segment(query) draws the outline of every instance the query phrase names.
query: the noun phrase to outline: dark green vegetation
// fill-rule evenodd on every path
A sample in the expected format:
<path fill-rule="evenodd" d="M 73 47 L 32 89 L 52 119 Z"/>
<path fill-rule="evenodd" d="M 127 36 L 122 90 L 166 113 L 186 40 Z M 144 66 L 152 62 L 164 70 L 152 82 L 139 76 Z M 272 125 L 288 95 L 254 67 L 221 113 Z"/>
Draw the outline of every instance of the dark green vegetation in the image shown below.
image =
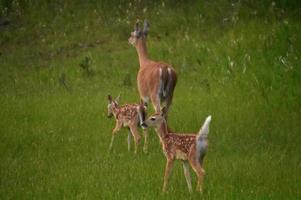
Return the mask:
<path fill-rule="evenodd" d="M 204 1 L 175 3 L 171 1 L 146 3 L 136 1 L 124 3 L 116 1 L 58 1 L 0 0 L 1 17 L 0 38 L 0 199 L 94 199 L 182 199 L 186 198 L 223 199 L 300 199 L 301 167 L 301 16 L 301 7 L 298 1 L 279 0 L 275 1 Z M 139 102 L 135 79 L 138 69 L 138 61 L 135 49 L 126 42 L 137 19 L 149 19 L 151 27 L 148 43 L 150 57 L 170 63 L 174 66 L 179 76 L 169 120 L 170 126 L 177 131 L 197 131 L 208 114 L 213 115 L 210 137 L 210 149 L 205 161 L 206 176 L 204 194 L 189 194 L 180 163 L 175 165 L 167 194 L 161 194 L 165 161 L 156 134 L 151 130 L 149 154 L 143 154 L 141 147 L 137 155 L 127 152 L 126 141 L 127 129 L 123 130 L 116 138 L 113 153 L 107 153 L 114 122 L 106 118 L 106 96 L 110 93 L 114 96 L 121 92 L 122 102 Z M 197 184 L 193 173 L 193 185 Z"/>

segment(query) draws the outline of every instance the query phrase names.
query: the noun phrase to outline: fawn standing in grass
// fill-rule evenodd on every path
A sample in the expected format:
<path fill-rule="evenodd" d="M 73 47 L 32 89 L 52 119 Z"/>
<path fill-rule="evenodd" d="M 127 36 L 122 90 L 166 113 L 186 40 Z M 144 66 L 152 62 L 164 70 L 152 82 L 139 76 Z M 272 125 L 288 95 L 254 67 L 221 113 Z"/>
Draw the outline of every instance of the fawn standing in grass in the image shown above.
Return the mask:
<path fill-rule="evenodd" d="M 131 130 L 129 131 L 127 140 L 128 142 L 128 151 L 130 151 L 130 146 L 131 134 L 133 135 L 135 143 L 135 153 L 137 153 L 137 148 L 140 141 L 140 137 L 138 129 L 138 126 L 143 125 L 144 119 L 145 121 L 146 112 L 145 108 L 143 104 L 144 103 L 138 104 L 126 104 L 119 106 L 118 104 L 120 97 L 119 95 L 114 101 L 111 96 L 112 95 L 108 95 L 108 117 L 110 117 L 114 116 L 114 117 L 116 121 L 116 125 L 112 132 L 112 136 L 111 141 L 109 148 L 109 151 L 111 151 L 116 133 L 123 127 L 127 127 Z M 148 138 L 148 134 L 146 129 L 143 130 L 144 136 L 144 149 L 143 147 L 144 152 L 147 152 Z"/>
<path fill-rule="evenodd" d="M 128 39 L 129 43 L 135 47 L 137 51 L 139 59 L 140 67 L 138 74 L 137 79 L 138 88 L 140 96 L 146 106 L 150 98 L 156 112 L 160 112 L 161 107 L 161 103 L 165 103 L 166 110 L 167 108 L 168 110 L 172 102 L 173 94 L 177 81 L 177 76 L 175 71 L 171 65 L 161 62 L 154 61 L 149 59 L 146 45 L 146 41 L 149 28 L 149 24 L 144 20 L 144 27 L 142 31 L 137 22 L 134 30 L 131 34 L 130 38 Z"/>
<path fill-rule="evenodd" d="M 170 175 L 174 160 L 179 158 L 183 163 L 184 173 L 188 186 L 189 191 L 192 192 L 191 180 L 188 163 L 189 163 L 197 175 L 198 179 L 197 189 L 202 193 L 203 177 L 205 172 L 202 167 L 202 163 L 208 146 L 208 141 L 209 125 L 211 120 L 211 116 L 208 116 L 198 134 L 177 134 L 168 132 L 166 120 L 164 115 L 165 115 L 167 111 L 164 107 L 160 113 L 156 113 L 151 116 L 144 122 L 143 126 L 148 127 L 146 126 L 154 127 L 160 139 L 162 146 L 163 151 L 167 159 L 167 161 L 164 178 L 163 191 L 166 191 L 168 180 Z"/>

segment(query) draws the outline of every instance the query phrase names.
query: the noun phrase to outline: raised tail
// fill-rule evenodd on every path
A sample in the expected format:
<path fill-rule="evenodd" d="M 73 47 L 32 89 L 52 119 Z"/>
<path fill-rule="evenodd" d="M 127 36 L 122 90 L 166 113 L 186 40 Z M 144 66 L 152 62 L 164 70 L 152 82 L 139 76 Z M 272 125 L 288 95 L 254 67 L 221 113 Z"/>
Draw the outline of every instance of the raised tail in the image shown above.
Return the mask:
<path fill-rule="evenodd" d="M 197 137 L 199 138 L 197 139 L 206 138 L 207 138 L 209 133 L 209 127 L 211 120 L 211 115 L 209 115 L 206 119 L 202 127 L 199 132 Z"/>

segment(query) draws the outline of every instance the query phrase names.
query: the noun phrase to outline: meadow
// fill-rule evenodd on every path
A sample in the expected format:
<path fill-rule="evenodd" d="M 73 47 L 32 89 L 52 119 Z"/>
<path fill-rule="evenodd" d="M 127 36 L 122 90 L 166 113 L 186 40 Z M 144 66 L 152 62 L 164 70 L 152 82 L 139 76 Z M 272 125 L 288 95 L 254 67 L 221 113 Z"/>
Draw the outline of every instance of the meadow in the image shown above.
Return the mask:
<path fill-rule="evenodd" d="M 287 0 L 261 1 L 246 0 L 242 1 L 219 0 L 215 1 L 200 0 L 196 1 L 94 1 L 66 0 L 62 1 L 0 0 L 1 21 L 8 21 L 0 24 L 0 199 L 301 199 L 301 165 L 301 6 L 300 2 Z M 212 118 L 209 136 L 210 146 L 203 165 L 206 173 L 203 195 L 197 192 L 189 194 L 180 161 L 176 163 L 171 176 L 167 193 L 161 193 L 165 161 L 155 130 L 150 130 L 149 154 L 143 154 L 141 143 L 137 155 L 127 151 L 127 128 L 116 135 L 113 152 L 107 153 L 115 121 L 107 118 L 107 95 L 121 95 L 121 103 L 138 102 L 139 98 L 136 86 L 136 77 L 139 65 L 136 51 L 127 41 L 137 19 L 142 20 L 147 19 L 151 25 L 147 43 L 150 57 L 172 64 L 178 74 L 178 82 L 169 116 L 169 125 L 176 131 L 196 132 L 210 113 Z M 196 187 L 196 177 L 192 169 L 193 187 Z M 148 113 L 154 112 L 151 106 Z"/>

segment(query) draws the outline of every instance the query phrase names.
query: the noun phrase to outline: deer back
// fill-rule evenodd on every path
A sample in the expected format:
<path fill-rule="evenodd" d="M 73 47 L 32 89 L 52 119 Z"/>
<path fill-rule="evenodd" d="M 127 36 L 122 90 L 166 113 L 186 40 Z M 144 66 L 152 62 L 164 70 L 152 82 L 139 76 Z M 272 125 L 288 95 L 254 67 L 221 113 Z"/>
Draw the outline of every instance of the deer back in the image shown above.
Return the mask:
<path fill-rule="evenodd" d="M 176 84 L 177 79 L 175 71 L 170 65 L 163 63 L 156 63 L 154 62 L 140 68 L 137 78 L 138 87 L 139 91 L 142 96 L 150 96 L 153 94 L 159 94 L 161 99 L 163 99 L 168 96 L 172 93 Z"/>

